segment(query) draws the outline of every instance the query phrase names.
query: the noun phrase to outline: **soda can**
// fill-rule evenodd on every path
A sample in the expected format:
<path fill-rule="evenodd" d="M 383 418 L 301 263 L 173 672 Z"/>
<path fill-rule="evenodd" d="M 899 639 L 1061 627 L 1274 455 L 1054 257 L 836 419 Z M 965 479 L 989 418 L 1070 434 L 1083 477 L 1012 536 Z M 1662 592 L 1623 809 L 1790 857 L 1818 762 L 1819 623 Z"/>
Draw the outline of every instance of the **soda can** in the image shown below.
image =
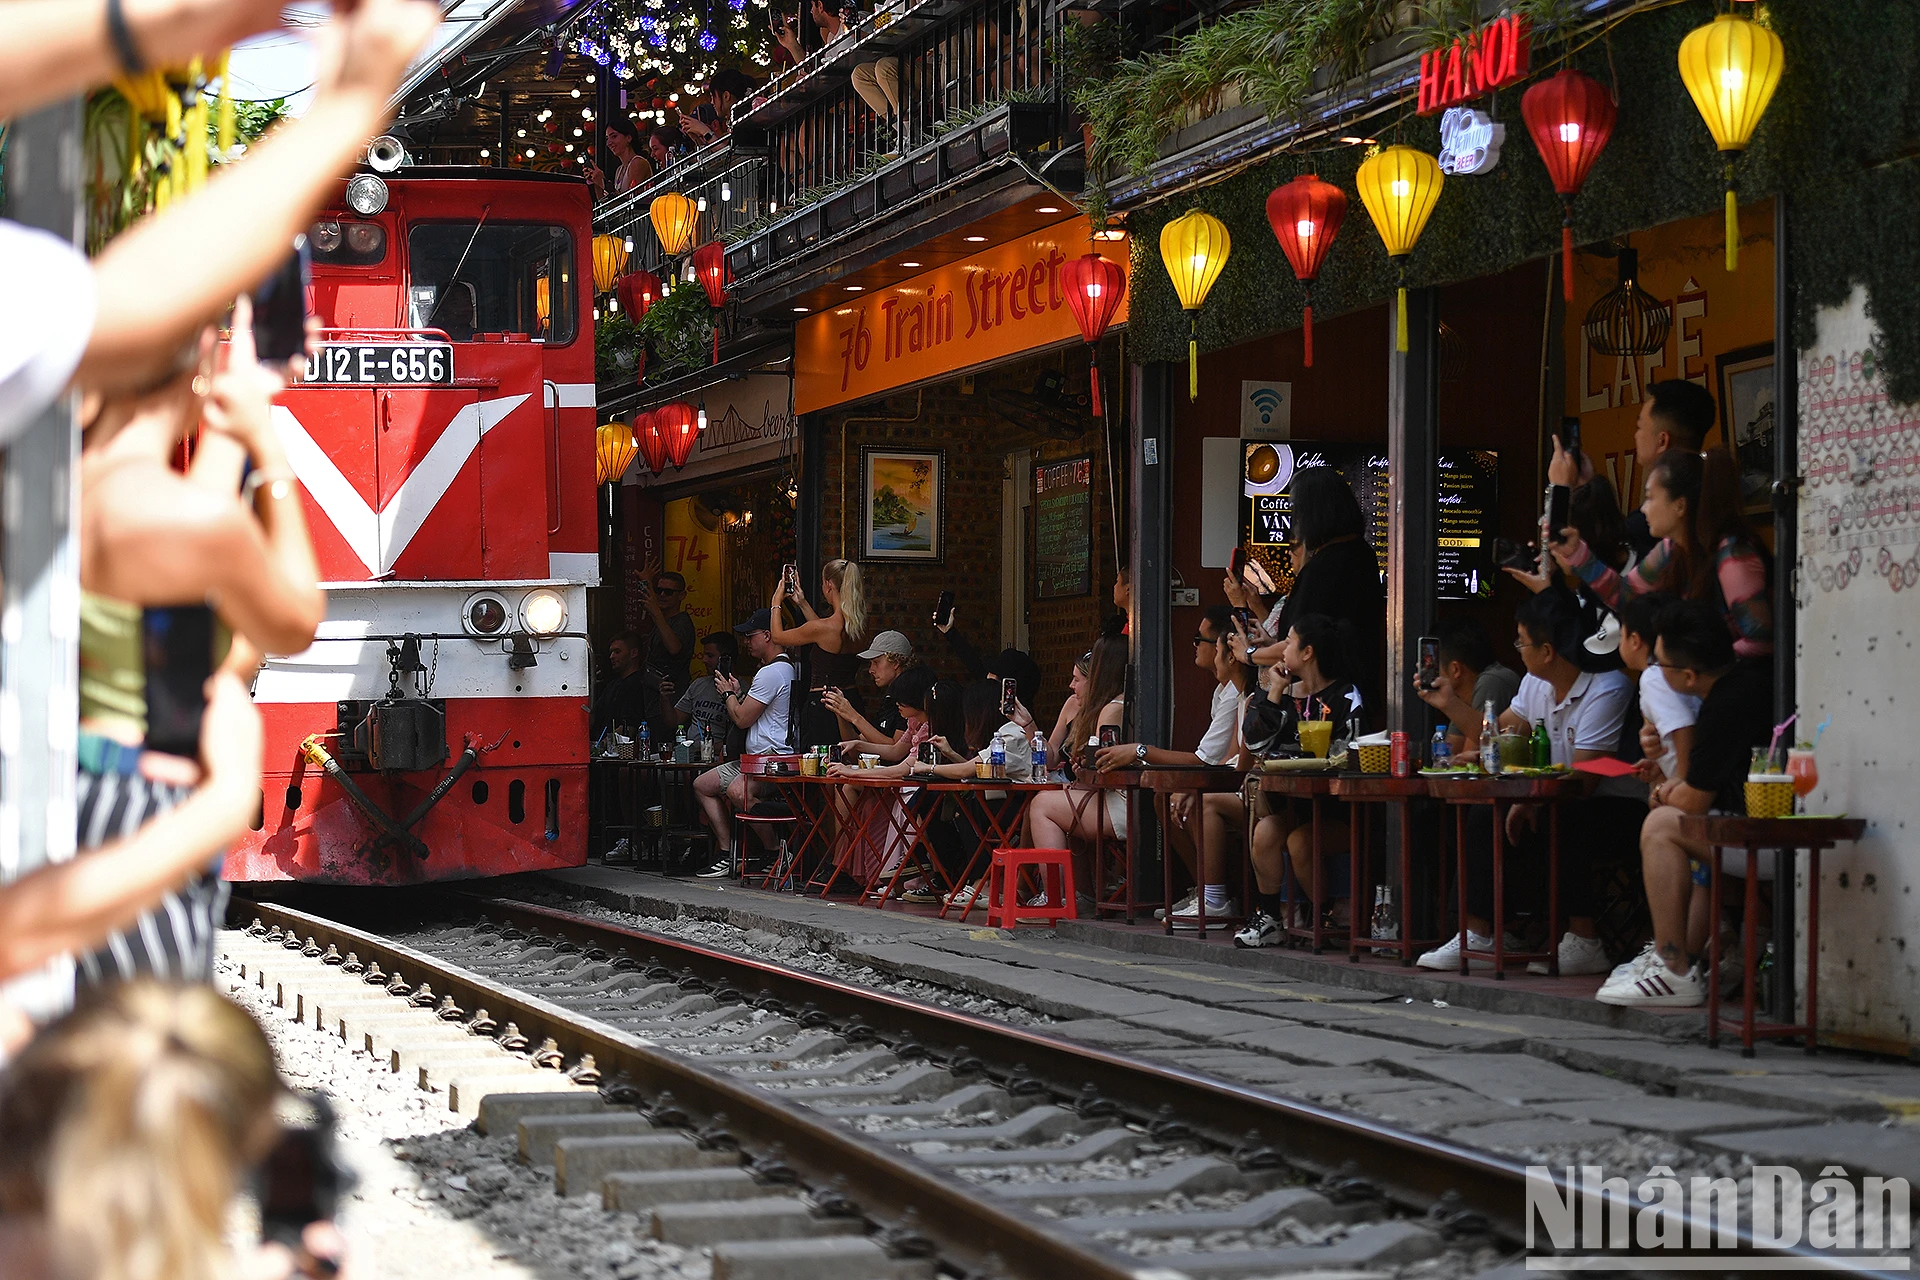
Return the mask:
<path fill-rule="evenodd" d="M 1409 734 L 1402 732 L 1393 732 L 1390 737 L 1391 750 L 1390 765 L 1392 776 L 1403 778 L 1410 776 L 1411 766 Z"/>

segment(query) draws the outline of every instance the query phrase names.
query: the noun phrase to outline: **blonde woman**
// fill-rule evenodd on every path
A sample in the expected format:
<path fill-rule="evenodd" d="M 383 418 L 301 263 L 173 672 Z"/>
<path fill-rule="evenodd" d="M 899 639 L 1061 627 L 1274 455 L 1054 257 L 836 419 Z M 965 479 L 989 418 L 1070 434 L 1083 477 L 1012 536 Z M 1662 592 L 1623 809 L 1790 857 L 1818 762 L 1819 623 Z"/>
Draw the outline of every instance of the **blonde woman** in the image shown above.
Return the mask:
<path fill-rule="evenodd" d="M 274 1106 L 283 1091 L 272 1050 L 261 1030 L 245 1012 L 207 986 L 173 986 L 147 980 L 107 988 L 82 1009 L 49 1026 L 10 1064 L 0 1083 L 0 1254 L 27 1274 L 94 1277 L 98 1280 L 209 1280 L 241 1273 L 287 1274 L 288 1257 L 234 1259 L 228 1241 L 229 1216 L 248 1172 L 270 1153 L 279 1135 Z M 319 1238 L 334 1233 L 309 1227 L 304 1240 L 309 1252 L 336 1253 Z"/>
<path fill-rule="evenodd" d="M 827 709 L 822 698 L 828 689 L 839 689 L 856 713 L 862 709 L 852 692 L 860 669 L 860 650 L 868 619 L 860 567 L 852 561 L 837 558 L 824 565 L 821 576 L 822 600 L 829 607 L 826 615 L 816 614 L 801 589 L 797 570 L 789 564 L 776 584 L 771 603 L 773 641 L 791 650 L 808 645 L 807 668 L 810 674 L 805 704 L 798 712 L 797 747 L 833 745 L 856 735 L 851 722 Z M 786 628 L 783 606 L 791 601 L 805 619 L 798 627 Z"/>

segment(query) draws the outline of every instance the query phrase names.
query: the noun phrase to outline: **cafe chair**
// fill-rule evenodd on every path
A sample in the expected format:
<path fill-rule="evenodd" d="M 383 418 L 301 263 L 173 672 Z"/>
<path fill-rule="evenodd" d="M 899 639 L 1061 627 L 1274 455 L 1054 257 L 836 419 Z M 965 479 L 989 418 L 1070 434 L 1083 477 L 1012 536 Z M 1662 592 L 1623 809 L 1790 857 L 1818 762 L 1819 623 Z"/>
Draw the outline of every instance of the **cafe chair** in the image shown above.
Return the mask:
<path fill-rule="evenodd" d="M 783 799 L 765 799 L 750 799 L 744 809 L 737 806 L 733 809 L 729 856 L 736 878 L 746 878 L 748 853 L 755 845 L 773 854 L 777 871 L 784 870 L 776 865 L 785 857 L 789 839 L 799 820 Z M 744 754 L 739 759 L 742 777 L 749 779 L 766 774 L 766 765 L 775 761 L 794 761 L 796 757 Z M 742 834 L 751 830 L 759 833 L 751 844 Z"/>

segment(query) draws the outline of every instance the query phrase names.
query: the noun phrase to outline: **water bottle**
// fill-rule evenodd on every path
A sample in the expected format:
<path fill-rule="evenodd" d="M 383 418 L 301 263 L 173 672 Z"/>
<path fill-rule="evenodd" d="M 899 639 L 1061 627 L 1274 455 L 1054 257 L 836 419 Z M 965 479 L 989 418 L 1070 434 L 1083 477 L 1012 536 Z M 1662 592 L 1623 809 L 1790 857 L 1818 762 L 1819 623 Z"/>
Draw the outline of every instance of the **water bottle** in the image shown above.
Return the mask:
<path fill-rule="evenodd" d="M 1443 770 L 1449 766 L 1451 751 L 1445 725 L 1437 726 L 1430 745 L 1430 764 L 1434 770 Z"/>
<path fill-rule="evenodd" d="M 1392 911 L 1391 888 L 1385 884 L 1376 888 L 1375 903 L 1370 925 L 1371 936 L 1375 941 L 1389 942 L 1398 940 L 1398 927 Z"/>
<path fill-rule="evenodd" d="M 1493 703 L 1490 699 L 1485 705 L 1480 741 L 1480 761 L 1483 771 L 1490 776 L 1497 776 L 1500 771 L 1498 744 L 1498 723 Z"/>
<path fill-rule="evenodd" d="M 649 756 L 651 752 L 651 746 L 650 727 L 648 723 L 643 721 L 639 728 L 637 740 L 638 754 L 643 757 Z"/>
<path fill-rule="evenodd" d="M 992 741 L 989 753 L 989 759 L 992 777 L 996 779 L 1005 779 L 1007 775 L 1007 758 L 1004 743 L 997 737 Z"/>
<path fill-rule="evenodd" d="M 1047 750 L 1045 736 L 1036 732 L 1032 744 L 1032 774 L 1035 780 L 1045 781 L 1047 777 Z"/>

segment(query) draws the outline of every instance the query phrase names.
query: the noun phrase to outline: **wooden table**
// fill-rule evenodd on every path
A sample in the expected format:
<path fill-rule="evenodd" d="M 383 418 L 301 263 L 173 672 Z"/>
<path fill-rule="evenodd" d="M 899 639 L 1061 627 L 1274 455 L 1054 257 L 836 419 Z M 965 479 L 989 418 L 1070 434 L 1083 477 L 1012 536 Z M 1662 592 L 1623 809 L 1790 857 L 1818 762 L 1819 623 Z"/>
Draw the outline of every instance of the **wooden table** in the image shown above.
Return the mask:
<path fill-rule="evenodd" d="M 1600 782 L 1597 775 L 1576 771 L 1551 777 L 1508 776 L 1459 779 L 1427 778 L 1429 794 L 1456 807 L 1456 870 L 1459 903 L 1460 975 L 1467 975 L 1472 957 L 1491 958 L 1496 980 L 1504 980 L 1507 962 L 1545 960 L 1550 976 L 1558 976 L 1560 807 L 1565 801 L 1588 798 Z M 1504 869 L 1506 813 L 1519 804 L 1541 804 L 1548 810 L 1548 926 L 1545 952 L 1507 952 L 1504 947 L 1505 924 Z M 1467 863 L 1466 812 L 1470 806 L 1483 804 L 1492 807 L 1493 903 L 1492 951 L 1470 951 L 1467 945 Z"/>
<path fill-rule="evenodd" d="M 1821 817 L 1764 819 L 1735 815 L 1689 815 L 1681 819 L 1681 835 L 1709 844 L 1712 931 L 1708 946 L 1707 1025 L 1709 1047 L 1716 1047 L 1723 1024 L 1740 1029 L 1743 1056 L 1753 1057 L 1755 1039 L 1800 1036 L 1809 1055 L 1816 1050 L 1820 854 L 1824 849 L 1862 837 L 1865 820 Z M 1722 902 L 1722 853 L 1725 848 L 1744 848 L 1747 859 L 1743 904 L 1743 1009 L 1739 1019 L 1722 1019 L 1719 1012 L 1719 925 Z M 1756 1026 L 1756 989 L 1759 851 L 1775 850 L 1775 963 L 1773 971 L 1772 1009 L 1777 1022 Z M 1793 963 L 1782 946 L 1793 938 L 1795 854 L 1803 848 L 1808 851 L 1805 1022 L 1794 1023 Z"/>
<path fill-rule="evenodd" d="M 1403 967 L 1411 966 L 1416 955 L 1433 944 L 1428 940 L 1416 940 L 1413 935 L 1414 914 L 1411 908 L 1412 872 L 1412 809 L 1415 801 L 1429 798 L 1428 780 L 1416 775 L 1402 778 L 1386 774 L 1348 774 L 1334 776 L 1329 793 L 1353 806 L 1355 820 L 1350 823 L 1351 890 L 1350 899 L 1351 927 L 1348 942 L 1349 961 L 1358 962 L 1361 949 L 1360 909 L 1370 898 L 1362 896 L 1363 870 L 1367 864 L 1364 850 L 1362 806 L 1372 804 L 1394 807 L 1399 810 L 1399 883 L 1402 890 L 1399 905 L 1399 938 L 1384 942 L 1367 939 L 1374 952 L 1397 952 Z"/>
<path fill-rule="evenodd" d="M 1265 794 L 1308 800 L 1311 828 L 1311 883 L 1307 888 L 1309 926 L 1301 927 L 1282 921 L 1283 935 L 1289 938 L 1299 937 L 1308 940 L 1315 955 L 1323 951 L 1328 933 L 1345 933 L 1350 944 L 1357 915 L 1350 897 L 1349 926 L 1345 931 L 1324 928 L 1319 884 L 1324 856 L 1322 821 L 1324 802 L 1331 795 L 1339 775 L 1331 771 L 1263 771 L 1258 774 L 1260 791 Z M 1282 853 L 1287 881 L 1299 887 L 1283 844 Z"/>
<path fill-rule="evenodd" d="M 1193 825 L 1196 866 L 1196 928 L 1198 937 L 1204 939 L 1208 930 L 1204 888 L 1206 860 L 1204 809 L 1204 796 L 1208 794 L 1238 793 L 1245 784 L 1246 771 L 1228 767 L 1202 765 L 1153 766 L 1141 772 L 1140 783 L 1153 793 L 1156 814 L 1166 840 L 1163 846 L 1163 900 L 1167 905 L 1164 932 L 1171 935 L 1175 927 L 1172 909 L 1174 901 L 1174 859 L 1170 850 L 1170 805 L 1173 795 L 1190 794 L 1196 797 Z M 1238 917 L 1218 917 L 1223 926 L 1246 919 L 1244 914 Z"/>

